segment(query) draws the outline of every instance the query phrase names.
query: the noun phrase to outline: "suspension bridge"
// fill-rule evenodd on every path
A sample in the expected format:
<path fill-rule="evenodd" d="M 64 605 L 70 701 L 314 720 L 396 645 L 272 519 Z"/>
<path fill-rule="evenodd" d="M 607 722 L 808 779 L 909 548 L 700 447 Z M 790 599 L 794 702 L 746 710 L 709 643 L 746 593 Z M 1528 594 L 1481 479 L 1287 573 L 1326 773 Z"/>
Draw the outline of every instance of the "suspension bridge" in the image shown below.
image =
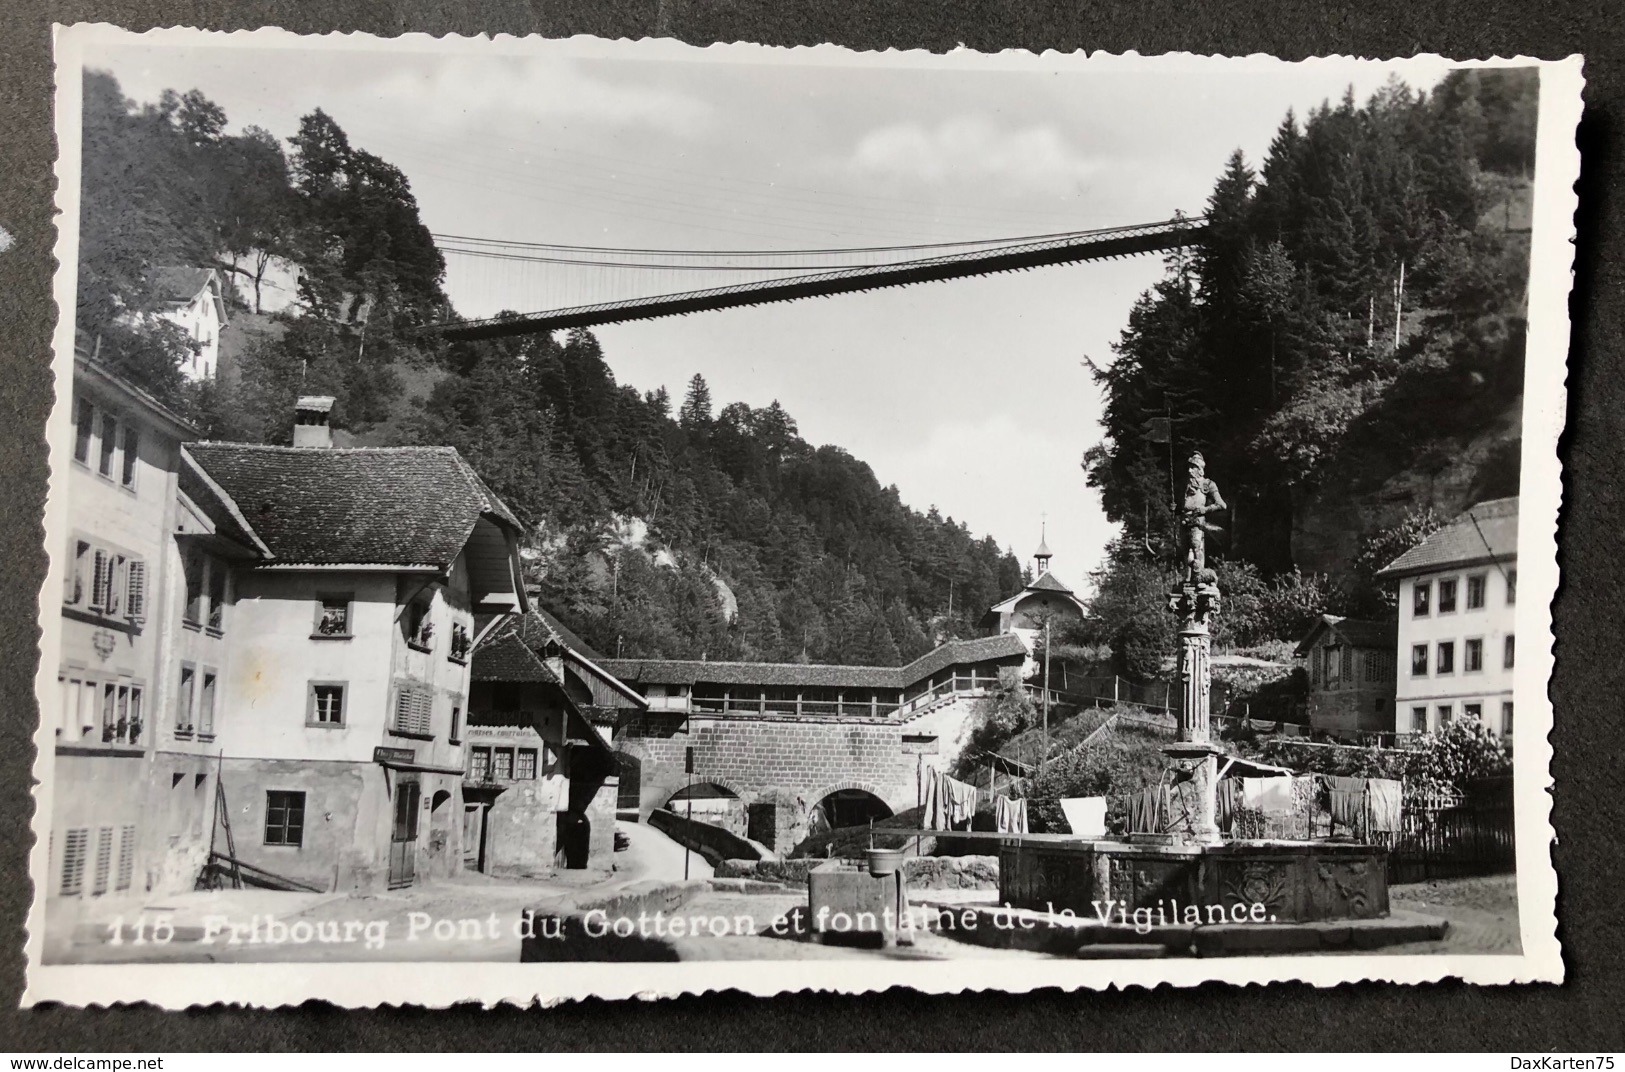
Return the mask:
<path fill-rule="evenodd" d="M 1163 221 L 1100 229 L 957 242 L 848 248 L 700 250 L 592 247 L 441 234 L 433 235 L 442 254 L 474 266 L 537 281 L 533 291 L 560 293 L 579 300 L 544 311 L 442 323 L 431 329 L 451 340 L 473 340 L 530 334 L 874 290 L 1087 261 L 1097 261 L 1175 250 L 1195 243 L 1206 229 L 1203 217 L 1182 217 Z"/>

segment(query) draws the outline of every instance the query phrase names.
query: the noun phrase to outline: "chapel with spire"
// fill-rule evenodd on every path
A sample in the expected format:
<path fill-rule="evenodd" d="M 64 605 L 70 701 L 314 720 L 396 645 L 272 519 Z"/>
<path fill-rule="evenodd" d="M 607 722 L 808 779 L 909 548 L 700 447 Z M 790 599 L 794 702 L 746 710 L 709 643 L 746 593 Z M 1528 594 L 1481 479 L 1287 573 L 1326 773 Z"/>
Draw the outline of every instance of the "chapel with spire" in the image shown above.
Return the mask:
<path fill-rule="evenodd" d="M 1039 545 L 1034 553 L 1034 578 L 1017 594 L 991 607 L 980 622 L 991 635 L 1012 633 L 1021 637 L 1031 649 L 1047 620 L 1053 626 L 1064 620 L 1081 620 L 1085 614 L 1084 606 L 1072 589 L 1051 572 L 1050 563 L 1053 556 L 1047 544 L 1047 523 L 1042 523 Z"/>

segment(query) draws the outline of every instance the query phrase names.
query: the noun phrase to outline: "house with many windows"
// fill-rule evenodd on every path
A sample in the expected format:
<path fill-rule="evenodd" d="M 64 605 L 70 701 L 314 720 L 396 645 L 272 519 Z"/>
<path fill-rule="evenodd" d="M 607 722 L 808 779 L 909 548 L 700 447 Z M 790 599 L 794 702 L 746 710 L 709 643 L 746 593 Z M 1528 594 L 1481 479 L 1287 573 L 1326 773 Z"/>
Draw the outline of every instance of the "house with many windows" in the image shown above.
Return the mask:
<path fill-rule="evenodd" d="M 1352 738 L 1369 733 L 1394 733 L 1396 627 L 1394 623 L 1365 621 L 1324 614 L 1298 644 L 1294 655 L 1305 660 L 1308 679 L 1307 715 L 1311 729 L 1339 737 Z"/>
<path fill-rule="evenodd" d="M 1381 570 L 1377 577 L 1398 582 L 1398 606 L 1396 712 L 1400 732 L 1431 732 L 1460 717 L 1480 722 L 1499 735 L 1510 737 L 1513 721 L 1513 684 L 1516 653 L 1515 618 L 1517 567 L 1518 498 L 1512 497 L 1477 504 Z"/>
<path fill-rule="evenodd" d="M 464 737 L 477 616 L 489 627 L 526 608 L 518 561 L 519 523 L 452 447 L 333 449 L 326 422 L 330 399 L 301 399 L 297 447 L 201 442 L 185 448 L 198 485 L 231 505 L 232 538 L 264 549 L 257 559 L 232 559 L 218 532 L 196 539 L 184 590 L 201 639 L 220 629 L 231 638 L 231 659 L 213 674 L 213 701 L 230 715 L 210 727 L 238 862 L 266 877 L 316 889 L 372 890 L 454 873 L 462 868 Z M 201 734 L 207 663 L 197 660 L 191 671 L 193 701 L 170 708 L 177 736 Z M 212 624 L 216 593 L 230 616 Z"/>
<path fill-rule="evenodd" d="M 177 524 L 177 479 L 183 441 L 198 434 L 186 420 L 83 351 L 73 363 L 71 440 L 65 477 L 68 532 L 63 561 L 58 705 L 42 714 L 54 731 L 50 898 L 139 896 L 160 886 L 172 820 L 189 830 L 197 808 L 207 802 L 211 781 L 177 783 L 176 806 L 185 815 L 151 811 L 152 764 L 162 709 L 172 701 L 170 624 L 175 613 L 169 597 L 176 565 L 171 535 Z"/>
<path fill-rule="evenodd" d="M 218 271 L 211 268 L 181 267 L 159 267 L 153 271 L 153 283 L 159 303 L 158 316 L 180 328 L 192 345 L 193 352 L 182 364 L 181 372 L 191 380 L 211 380 L 219 373 L 220 337 L 229 324 L 225 299 L 225 285 Z"/>

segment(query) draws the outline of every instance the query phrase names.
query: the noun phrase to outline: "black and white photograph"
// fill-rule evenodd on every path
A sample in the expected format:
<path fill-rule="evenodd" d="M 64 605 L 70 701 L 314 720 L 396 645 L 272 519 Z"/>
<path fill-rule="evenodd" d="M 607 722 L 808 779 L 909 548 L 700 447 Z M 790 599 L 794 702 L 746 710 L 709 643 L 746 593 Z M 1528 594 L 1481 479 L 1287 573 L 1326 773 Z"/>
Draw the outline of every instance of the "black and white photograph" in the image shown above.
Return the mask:
<path fill-rule="evenodd" d="M 1549 815 L 1552 648 L 1581 77 L 1579 61 L 866 52 L 626 40 L 330 35 L 57 28 L 58 311 L 41 633 L 28 1002 L 450 1003 L 739 991 L 999 990 L 1224 981 L 1561 981 Z"/>

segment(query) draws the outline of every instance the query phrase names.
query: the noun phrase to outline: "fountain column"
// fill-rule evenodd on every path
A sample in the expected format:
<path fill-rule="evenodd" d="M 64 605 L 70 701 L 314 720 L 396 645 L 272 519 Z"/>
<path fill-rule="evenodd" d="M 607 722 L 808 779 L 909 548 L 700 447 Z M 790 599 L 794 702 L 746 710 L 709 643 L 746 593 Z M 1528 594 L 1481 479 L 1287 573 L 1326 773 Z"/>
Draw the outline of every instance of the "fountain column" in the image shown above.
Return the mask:
<path fill-rule="evenodd" d="M 1205 476 L 1205 461 L 1199 453 L 1191 457 L 1181 519 L 1184 567 L 1180 585 L 1170 594 L 1169 607 L 1178 617 L 1180 641 L 1179 662 L 1181 701 L 1177 743 L 1163 749 L 1170 759 L 1188 767 L 1194 783 L 1197 806 L 1189 831 L 1179 831 L 1183 840 L 1198 844 L 1218 844 L 1221 840 L 1216 819 L 1217 748 L 1212 742 L 1210 715 L 1210 618 L 1217 613 L 1221 602 L 1216 573 L 1205 565 L 1205 534 L 1217 528 L 1206 517 L 1227 508 L 1214 483 Z"/>
<path fill-rule="evenodd" d="M 1211 638 L 1208 618 L 1218 604 L 1217 587 L 1186 585 L 1174 594 L 1171 602 L 1180 617 L 1179 675 L 1181 686 L 1181 702 L 1177 743 L 1166 748 L 1165 753 L 1174 761 L 1189 765 L 1195 791 L 1196 809 L 1191 828 L 1182 839 L 1199 844 L 1218 844 L 1221 840 L 1216 819 L 1216 789 L 1218 749 L 1212 741 L 1209 703 L 1211 678 L 1210 669 Z"/>

